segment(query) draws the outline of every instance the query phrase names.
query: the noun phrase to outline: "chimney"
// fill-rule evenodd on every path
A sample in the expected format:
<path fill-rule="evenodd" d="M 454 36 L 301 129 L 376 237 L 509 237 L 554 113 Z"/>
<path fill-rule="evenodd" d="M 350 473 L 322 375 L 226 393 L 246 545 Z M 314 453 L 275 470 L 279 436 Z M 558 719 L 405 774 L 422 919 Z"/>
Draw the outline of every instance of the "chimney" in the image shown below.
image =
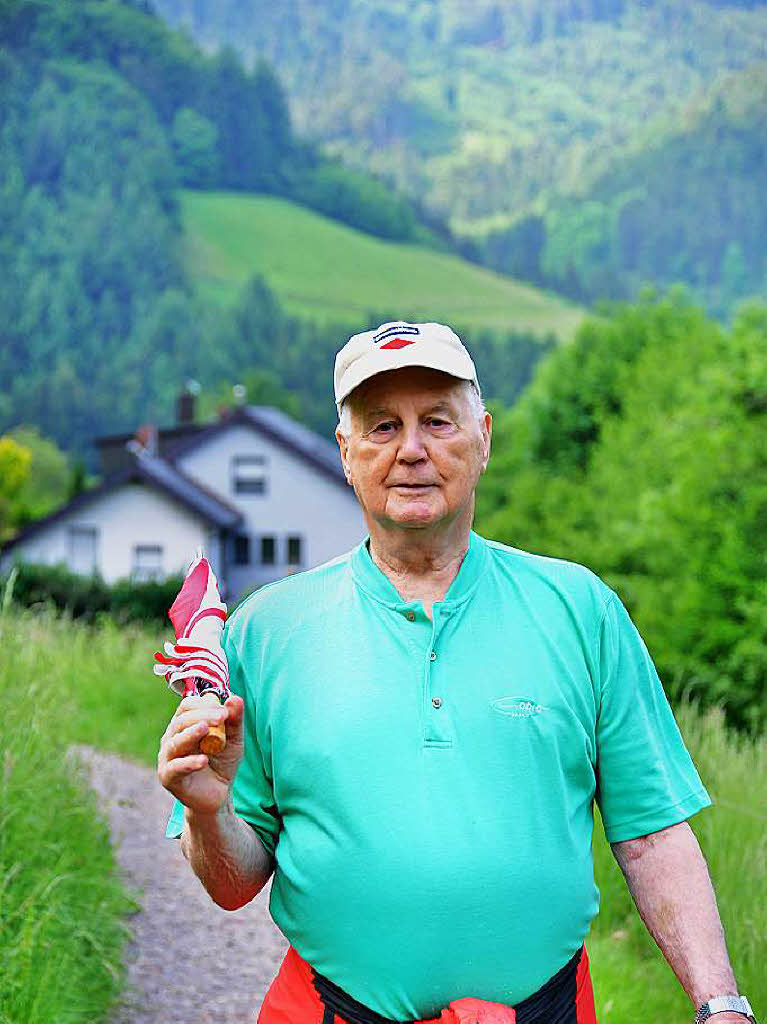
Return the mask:
<path fill-rule="evenodd" d="M 158 434 L 157 427 L 152 424 L 145 424 L 138 428 L 135 437 L 136 441 L 146 453 L 155 457 L 158 453 Z"/>
<path fill-rule="evenodd" d="M 176 418 L 178 425 L 186 425 L 195 423 L 196 411 L 196 397 L 200 389 L 199 383 L 195 380 L 190 380 L 186 381 L 183 391 L 179 395 L 177 399 Z"/>

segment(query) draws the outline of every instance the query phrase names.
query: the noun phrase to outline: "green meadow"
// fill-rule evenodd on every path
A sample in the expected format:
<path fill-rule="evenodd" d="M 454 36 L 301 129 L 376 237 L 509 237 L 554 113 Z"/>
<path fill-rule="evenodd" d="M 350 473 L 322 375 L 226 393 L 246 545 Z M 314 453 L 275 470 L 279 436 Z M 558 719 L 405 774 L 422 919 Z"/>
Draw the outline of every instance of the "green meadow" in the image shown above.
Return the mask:
<path fill-rule="evenodd" d="M 417 245 L 383 241 L 282 199 L 264 195 L 186 190 L 179 194 L 184 233 L 184 263 L 202 296 L 226 305 L 234 302 L 242 286 L 256 274 L 262 275 L 288 312 L 322 321 L 356 324 L 369 312 L 400 310 L 404 316 L 436 319 L 469 327 L 554 333 L 562 341 L 571 339 L 585 312 L 566 300 L 450 255 Z"/>
<path fill-rule="evenodd" d="M 21 610 L 8 603 L 0 618 L 0 683 L 6 696 L 0 721 L 1 779 L 0 798 L 0 1024 L 95 1024 L 106 1019 L 120 989 L 126 918 L 133 908 L 117 877 L 105 826 L 83 780 L 64 757 L 69 742 L 87 743 L 153 764 L 159 739 L 177 700 L 151 672 L 151 656 L 161 638 L 161 631 L 117 624 L 108 617 L 89 627 L 47 610 Z M 767 910 L 759 895 L 767 891 L 767 748 L 764 742 L 729 733 L 718 713 L 702 717 L 688 705 L 677 715 L 687 742 L 715 804 L 692 820 L 719 896 L 730 952 L 742 990 L 749 995 L 758 1017 L 767 1011 L 767 978 L 764 969 Z M 635 914 L 621 875 L 598 826 L 594 845 L 597 877 L 602 893 L 602 909 L 588 941 L 601 1024 L 629 1024 L 638 1018 L 673 1023 L 690 1019 L 690 1006 Z"/>

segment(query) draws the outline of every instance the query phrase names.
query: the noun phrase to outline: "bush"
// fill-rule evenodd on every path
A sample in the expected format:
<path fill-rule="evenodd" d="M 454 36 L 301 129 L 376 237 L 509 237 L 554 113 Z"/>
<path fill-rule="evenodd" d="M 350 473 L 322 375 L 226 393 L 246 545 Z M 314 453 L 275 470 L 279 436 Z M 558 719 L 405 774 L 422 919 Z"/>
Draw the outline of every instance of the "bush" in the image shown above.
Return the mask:
<path fill-rule="evenodd" d="M 183 577 L 179 575 L 159 581 L 133 582 L 129 580 L 122 580 L 111 586 L 111 601 L 110 610 L 120 621 L 155 622 L 168 623 L 168 611 L 183 583 Z"/>
<path fill-rule="evenodd" d="M 167 623 L 167 612 L 182 584 L 182 576 L 173 576 L 161 581 L 136 582 L 129 580 L 121 580 L 110 586 L 98 576 L 85 576 L 74 573 L 62 565 L 47 565 L 23 562 L 14 567 L 14 577 L 11 587 L 13 600 L 24 608 L 48 603 L 74 618 L 92 622 L 102 613 L 110 613 L 123 622 L 129 621 Z M 0 577 L 0 590 L 8 583 L 9 576 Z"/>

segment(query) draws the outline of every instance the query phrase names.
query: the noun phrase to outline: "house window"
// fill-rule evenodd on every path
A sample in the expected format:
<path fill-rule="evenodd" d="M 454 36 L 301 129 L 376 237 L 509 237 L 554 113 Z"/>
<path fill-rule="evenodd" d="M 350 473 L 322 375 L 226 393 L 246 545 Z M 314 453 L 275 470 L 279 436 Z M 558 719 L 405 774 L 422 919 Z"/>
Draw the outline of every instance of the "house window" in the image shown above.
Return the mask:
<path fill-rule="evenodd" d="M 245 456 L 235 456 L 232 460 L 232 482 L 233 492 L 237 494 L 263 495 L 267 494 L 266 456 L 260 455 L 249 455 Z"/>
<path fill-rule="evenodd" d="M 250 545 L 250 537 L 245 534 L 238 534 L 234 536 L 233 555 L 233 561 L 234 565 L 241 566 L 249 565 L 251 560 Z"/>
<path fill-rule="evenodd" d="M 91 575 L 95 573 L 98 567 L 97 560 L 98 531 L 97 527 L 79 526 L 71 526 L 68 531 L 69 551 L 69 564 L 72 571 L 85 575 Z"/>
<path fill-rule="evenodd" d="M 131 574 L 133 579 L 140 582 L 159 579 L 163 577 L 162 564 L 163 547 L 159 545 L 136 545 L 133 550 L 133 565 Z"/>
<path fill-rule="evenodd" d="M 276 545 L 275 538 L 272 536 L 261 536 L 261 563 L 264 565 L 275 565 Z"/>
<path fill-rule="evenodd" d="M 288 536 L 287 541 L 287 564 L 294 566 L 301 565 L 302 561 L 302 538 L 299 536 Z"/>

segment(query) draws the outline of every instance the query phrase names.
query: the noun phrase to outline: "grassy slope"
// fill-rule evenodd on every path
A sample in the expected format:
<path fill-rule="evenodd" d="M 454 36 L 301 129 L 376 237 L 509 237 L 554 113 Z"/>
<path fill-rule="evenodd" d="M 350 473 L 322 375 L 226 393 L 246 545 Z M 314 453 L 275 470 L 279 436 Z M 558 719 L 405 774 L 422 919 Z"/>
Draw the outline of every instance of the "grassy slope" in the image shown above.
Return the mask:
<path fill-rule="evenodd" d="M 397 311 L 401 316 L 444 321 L 464 326 L 554 332 L 561 340 L 569 340 L 583 317 L 583 311 L 564 300 L 452 256 L 417 246 L 381 241 L 282 199 L 260 195 L 183 191 L 180 198 L 185 235 L 185 260 L 190 273 L 203 294 L 225 304 L 233 301 L 242 285 L 254 274 L 262 274 L 289 312 L 354 325 L 369 311 Z"/>

